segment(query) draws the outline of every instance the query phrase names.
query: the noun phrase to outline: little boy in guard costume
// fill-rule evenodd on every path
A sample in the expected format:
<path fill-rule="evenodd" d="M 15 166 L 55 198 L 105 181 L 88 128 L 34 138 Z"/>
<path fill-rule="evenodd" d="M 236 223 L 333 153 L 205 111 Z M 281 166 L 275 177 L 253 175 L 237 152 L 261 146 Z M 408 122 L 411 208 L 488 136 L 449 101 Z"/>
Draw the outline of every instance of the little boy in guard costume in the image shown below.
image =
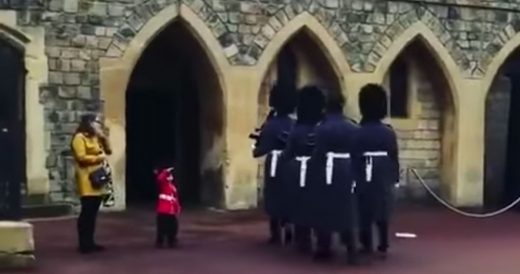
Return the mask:
<path fill-rule="evenodd" d="M 177 242 L 178 222 L 178 215 L 182 212 L 175 180 L 173 174 L 174 168 L 159 168 L 154 170 L 156 177 L 156 181 L 158 185 L 158 199 L 156 211 L 157 213 L 157 231 L 156 246 L 161 249 L 166 241 L 168 247 L 172 248 L 176 246 Z"/>

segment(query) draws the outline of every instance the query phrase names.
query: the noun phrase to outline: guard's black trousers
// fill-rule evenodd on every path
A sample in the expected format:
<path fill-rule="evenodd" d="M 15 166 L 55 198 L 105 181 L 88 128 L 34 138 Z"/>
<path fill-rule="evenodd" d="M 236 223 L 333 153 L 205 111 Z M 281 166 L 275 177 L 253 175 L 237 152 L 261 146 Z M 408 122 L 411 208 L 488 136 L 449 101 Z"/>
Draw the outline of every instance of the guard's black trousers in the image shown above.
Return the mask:
<path fill-rule="evenodd" d="M 77 229 L 79 241 L 79 248 L 83 250 L 91 249 L 95 246 L 94 235 L 95 233 L 96 221 L 102 199 L 102 196 L 85 196 L 81 198 L 81 211 L 79 217 L 77 221 Z"/>
<path fill-rule="evenodd" d="M 311 233 L 312 231 L 310 227 L 299 225 L 295 225 L 294 227 L 295 239 L 295 243 L 298 249 L 302 252 L 309 252 L 312 246 L 311 239 Z"/>
<path fill-rule="evenodd" d="M 276 243 L 280 242 L 281 238 L 281 234 L 282 224 L 281 220 L 271 217 L 270 220 L 269 224 L 270 232 L 270 242 L 275 243 Z"/>
<path fill-rule="evenodd" d="M 174 246 L 177 242 L 178 222 L 176 215 L 158 214 L 157 217 L 157 226 L 156 245 L 161 246 L 166 242 L 170 247 Z"/>
<path fill-rule="evenodd" d="M 361 211 L 359 216 L 360 222 L 360 228 L 359 232 L 360 240 L 364 252 L 373 252 L 373 229 L 374 223 L 376 228 L 379 242 L 377 247 L 378 251 L 382 252 L 386 252 L 389 247 L 389 242 L 388 238 L 389 232 L 389 226 L 387 220 L 381 220 L 377 221 L 372 218 L 370 212 Z"/>
<path fill-rule="evenodd" d="M 321 255 L 328 254 L 331 252 L 332 232 L 323 230 L 316 231 L 317 241 L 317 253 Z M 348 256 L 352 257 L 356 256 L 357 251 L 354 232 L 351 230 L 345 230 L 340 232 L 341 240 L 347 249 Z"/>

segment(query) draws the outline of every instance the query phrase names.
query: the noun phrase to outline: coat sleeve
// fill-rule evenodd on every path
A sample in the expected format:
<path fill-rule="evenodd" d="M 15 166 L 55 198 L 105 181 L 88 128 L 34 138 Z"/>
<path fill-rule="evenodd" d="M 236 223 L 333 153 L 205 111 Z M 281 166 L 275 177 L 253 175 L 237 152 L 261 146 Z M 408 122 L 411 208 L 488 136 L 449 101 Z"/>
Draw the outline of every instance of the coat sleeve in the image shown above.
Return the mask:
<path fill-rule="evenodd" d="M 265 155 L 269 153 L 272 149 L 270 138 L 272 138 L 273 130 L 271 125 L 267 124 L 260 134 L 258 142 L 256 147 L 254 148 L 253 153 L 253 157 L 257 158 Z"/>
<path fill-rule="evenodd" d="M 81 136 L 77 134 L 73 137 L 72 146 L 73 151 L 76 159 L 81 165 L 96 165 L 102 163 L 105 158 L 104 154 L 98 155 L 91 155 L 87 154 L 86 149 L 84 137 Z"/>
<path fill-rule="evenodd" d="M 391 130 L 390 133 L 388 143 L 389 141 L 389 157 L 392 162 L 392 169 L 393 167 L 392 173 L 394 181 L 395 182 L 399 182 L 400 178 L 400 171 L 399 156 L 399 152 L 397 138 L 396 134 L 394 130 Z"/>

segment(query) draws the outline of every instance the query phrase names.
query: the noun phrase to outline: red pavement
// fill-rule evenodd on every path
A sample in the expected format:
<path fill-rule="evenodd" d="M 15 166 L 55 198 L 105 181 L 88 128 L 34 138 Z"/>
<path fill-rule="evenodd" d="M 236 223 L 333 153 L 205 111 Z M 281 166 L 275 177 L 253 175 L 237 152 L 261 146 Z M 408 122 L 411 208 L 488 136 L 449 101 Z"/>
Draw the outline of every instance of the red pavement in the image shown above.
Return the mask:
<path fill-rule="evenodd" d="M 93 255 L 79 255 L 75 250 L 76 237 L 74 220 L 36 222 L 35 230 L 38 263 L 35 269 L 19 273 L 62 274 L 127 274 L 135 273 L 203 274 L 252 274 L 325 273 L 422 274 L 520 274 L 520 213 L 510 213 L 490 220 L 477 220 L 460 217 L 442 209 L 406 209 L 397 213 L 394 231 L 418 233 L 418 238 L 409 240 L 394 239 L 390 256 L 386 262 L 377 262 L 372 265 L 352 268 L 344 264 L 340 259 L 327 264 L 318 264 L 292 250 L 267 246 L 262 243 L 265 237 L 265 224 L 260 214 L 248 212 L 231 213 L 190 212 L 183 217 L 180 239 L 181 246 L 176 250 L 157 250 L 153 248 L 154 228 L 154 214 L 142 210 L 101 216 L 98 227 L 98 240 L 110 249 L 104 253 Z"/>

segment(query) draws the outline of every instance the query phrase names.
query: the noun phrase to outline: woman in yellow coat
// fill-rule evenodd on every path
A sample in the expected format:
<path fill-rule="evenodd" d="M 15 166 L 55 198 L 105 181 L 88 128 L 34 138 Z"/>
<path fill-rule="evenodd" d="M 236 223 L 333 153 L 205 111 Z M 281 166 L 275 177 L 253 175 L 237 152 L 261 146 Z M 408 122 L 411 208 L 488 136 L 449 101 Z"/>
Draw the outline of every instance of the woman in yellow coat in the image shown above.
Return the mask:
<path fill-rule="evenodd" d="M 80 124 L 72 139 L 72 149 L 75 160 L 77 188 L 81 199 L 81 211 L 77 222 L 77 226 L 79 242 L 79 251 L 82 253 L 90 253 L 104 250 L 104 247 L 96 244 L 94 240 L 94 236 L 97 216 L 105 192 L 104 188 L 98 189 L 94 188 L 89 176 L 94 171 L 102 166 L 106 159 L 106 155 L 111 153 L 109 144 L 105 134 L 103 132 L 103 127 L 102 123 L 98 117 L 94 115 L 84 115 L 81 119 Z"/>

